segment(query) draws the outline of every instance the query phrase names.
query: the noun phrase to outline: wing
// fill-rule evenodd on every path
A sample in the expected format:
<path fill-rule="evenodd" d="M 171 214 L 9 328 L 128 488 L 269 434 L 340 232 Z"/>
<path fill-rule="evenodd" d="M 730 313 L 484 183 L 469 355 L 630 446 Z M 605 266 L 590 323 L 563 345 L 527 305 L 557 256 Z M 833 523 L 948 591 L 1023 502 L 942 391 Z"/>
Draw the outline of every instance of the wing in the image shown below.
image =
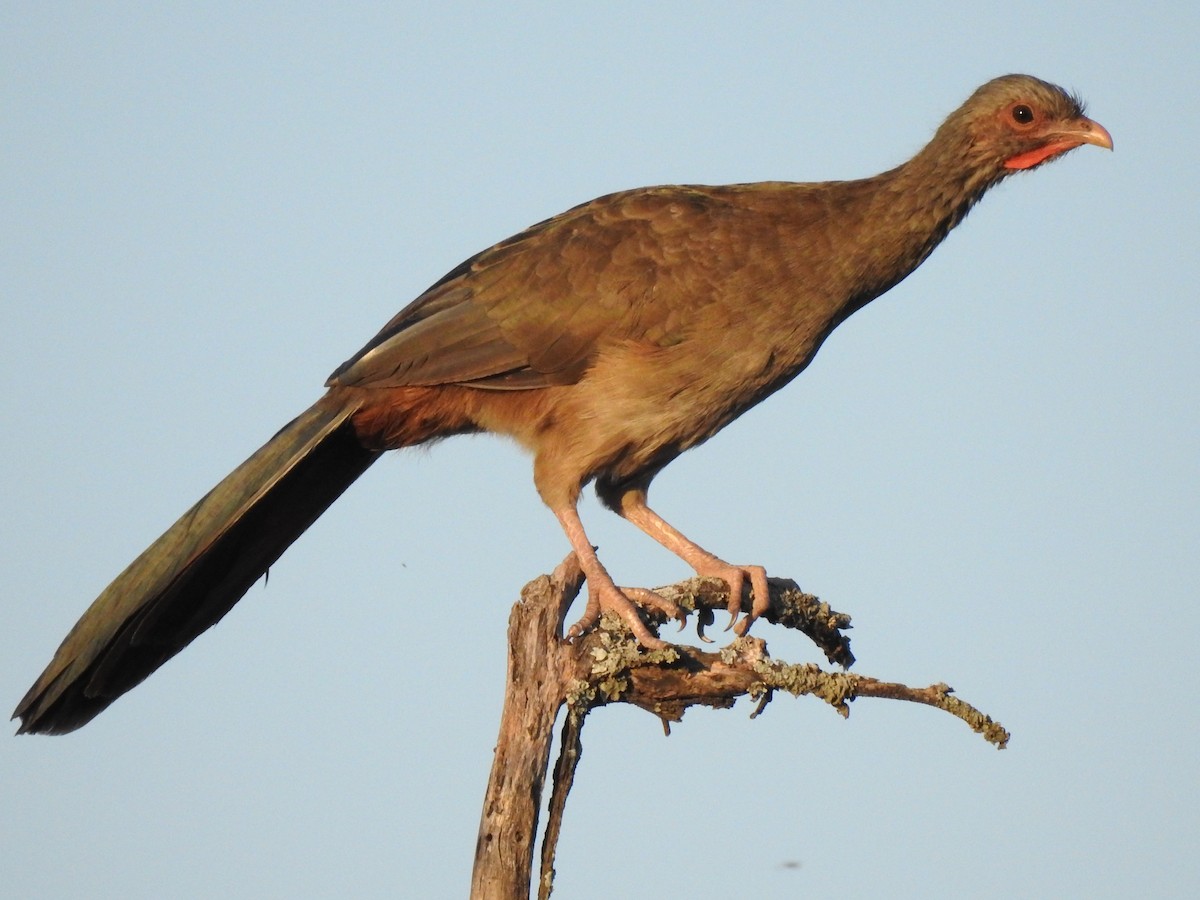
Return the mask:
<path fill-rule="evenodd" d="M 576 382 L 605 342 L 631 340 L 663 345 L 678 341 L 687 324 L 687 304 L 703 304 L 704 291 L 692 291 L 686 303 L 679 302 L 680 290 L 659 290 L 675 262 L 689 259 L 692 270 L 706 255 L 697 245 L 719 243 L 730 235 L 730 220 L 740 210 L 728 189 L 669 186 L 634 190 L 599 198 L 540 223 L 480 253 L 455 268 L 394 317 L 361 351 L 332 373 L 329 384 L 369 387 L 452 384 L 504 390 L 521 390 Z"/>

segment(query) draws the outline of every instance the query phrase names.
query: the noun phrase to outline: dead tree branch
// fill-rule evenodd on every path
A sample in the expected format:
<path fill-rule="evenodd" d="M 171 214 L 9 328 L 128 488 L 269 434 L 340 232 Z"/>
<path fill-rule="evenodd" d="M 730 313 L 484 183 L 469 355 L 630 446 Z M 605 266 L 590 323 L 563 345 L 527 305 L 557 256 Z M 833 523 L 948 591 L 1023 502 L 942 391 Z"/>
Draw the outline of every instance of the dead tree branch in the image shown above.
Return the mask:
<path fill-rule="evenodd" d="M 549 576 L 542 576 L 526 586 L 510 617 L 508 674 L 504 709 L 477 842 L 471 898 L 528 898 L 538 818 L 556 718 L 561 705 L 567 708 L 541 856 L 538 898 L 548 898 L 552 889 L 554 853 L 571 785 L 582 751 L 581 730 L 590 710 L 614 702 L 631 703 L 658 716 L 667 730 L 694 704 L 727 709 L 742 695 L 758 700 L 755 717 L 778 691 L 819 697 L 845 717 L 856 697 L 874 697 L 923 703 L 949 712 L 1001 749 L 1010 737 L 998 723 L 953 695 L 947 684 L 918 688 L 841 671 L 829 672 L 811 663 L 793 664 L 770 658 L 765 641 L 756 636 L 737 636 L 728 646 L 711 652 L 683 644 L 651 651 L 639 647 L 619 621 L 602 620 L 601 627 L 570 643 L 562 641 L 562 621 L 583 580 L 575 558 L 570 556 Z M 805 633 L 831 662 L 847 667 L 854 661 L 844 632 L 851 620 L 785 579 L 770 579 L 771 602 L 766 621 Z M 728 587 L 714 579 L 693 579 L 655 591 L 698 615 L 699 631 L 727 608 Z M 653 629 L 664 621 L 648 613 Z"/>

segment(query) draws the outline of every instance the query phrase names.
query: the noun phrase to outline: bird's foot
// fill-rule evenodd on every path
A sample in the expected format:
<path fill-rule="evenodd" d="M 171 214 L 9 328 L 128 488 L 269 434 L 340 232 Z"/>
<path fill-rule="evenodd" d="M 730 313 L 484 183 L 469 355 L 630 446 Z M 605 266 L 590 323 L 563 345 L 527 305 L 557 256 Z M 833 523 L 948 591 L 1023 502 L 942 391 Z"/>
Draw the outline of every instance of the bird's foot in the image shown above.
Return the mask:
<path fill-rule="evenodd" d="M 771 602 L 765 567 L 754 565 L 739 566 L 727 563 L 716 557 L 706 553 L 706 558 L 692 563 L 698 575 L 702 577 L 714 577 L 725 581 L 729 588 L 728 610 L 730 614 L 730 620 L 725 630 L 734 629 L 739 636 L 744 636 L 754 621 L 767 611 Z M 751 590 L 751 610 L 739 623 L 738 618 L 741 611 L 743 588 L 748 578 Z"/>
<path fill-rule="evenodd" d="M 731 618 L 726 630 L 737 625 L 736 634 L 745 635 L 752 623 L 769 608 L 770 599 L 766 570 L 760 566 L 739 566 L 730 564 L 713 555 L 689 539 L 646 505 L 645 487 L 627 489 L 617 500 L 609 503 L 625 518 L 686 562 L 702 577 L 714 577 L 725 582 L 729 588 L 728 608 Z M 743 586 L 748 577 L 751 587 L 751 610 L 739 624 L 737 620 L 742 607 Z M 701 629 L 700 637 L 707 641 Z"/>
<path fill-rule="evenodd" d="M 667 643 L 651 633 L 639 614 L 637 605 L 657 611 L 668 617 L 679 620 L 682 627 L 686 620 L 686 614 L 679 605 L 650 590 L 642 588 L 620 588 L 607 579 L 595 585 L 590 578 L 588 584 L 588 599 L 583 616 L 567 632 L 567 639 L 579 637 L 596 627 L 602 614 L 606 612 L 618 616 L 625 624 L 640 645 L 648 649 L 659 649 L 667 647 Z"/>

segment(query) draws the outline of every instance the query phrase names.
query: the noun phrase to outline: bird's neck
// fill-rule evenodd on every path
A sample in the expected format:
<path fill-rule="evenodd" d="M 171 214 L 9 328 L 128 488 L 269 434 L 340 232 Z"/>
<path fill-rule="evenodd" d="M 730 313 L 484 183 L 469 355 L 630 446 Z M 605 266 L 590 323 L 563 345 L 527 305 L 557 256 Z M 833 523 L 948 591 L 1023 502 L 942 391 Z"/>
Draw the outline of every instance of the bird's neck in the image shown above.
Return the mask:
<path fill-rule="evenodd" d="M 892 287 L 919 266 L 998 178 L 985 167 L 963 165 L 961 156 L 949 158 L 943 147 L 931 145 L 903 165 L 873 177 L 854 183 L 857 195 L 857 246 L 860 250 L 858 269 L 862 294 L 851 299 L 847 315 Z"/>

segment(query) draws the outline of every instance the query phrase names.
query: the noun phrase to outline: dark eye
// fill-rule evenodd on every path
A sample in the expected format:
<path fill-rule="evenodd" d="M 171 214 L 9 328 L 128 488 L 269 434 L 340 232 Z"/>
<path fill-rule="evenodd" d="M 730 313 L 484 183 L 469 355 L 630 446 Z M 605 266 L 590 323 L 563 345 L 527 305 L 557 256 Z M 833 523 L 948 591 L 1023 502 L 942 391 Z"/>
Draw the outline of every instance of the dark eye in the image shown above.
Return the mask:
<path fill-rule="evenodd" d="M 1022 125 L 1031 123 L 1035 118 L 1034 113 L 1030 106 L 1024 104 L 1020 104 L 1013 107 L 1012 114 L 1014 121 Z"/>

